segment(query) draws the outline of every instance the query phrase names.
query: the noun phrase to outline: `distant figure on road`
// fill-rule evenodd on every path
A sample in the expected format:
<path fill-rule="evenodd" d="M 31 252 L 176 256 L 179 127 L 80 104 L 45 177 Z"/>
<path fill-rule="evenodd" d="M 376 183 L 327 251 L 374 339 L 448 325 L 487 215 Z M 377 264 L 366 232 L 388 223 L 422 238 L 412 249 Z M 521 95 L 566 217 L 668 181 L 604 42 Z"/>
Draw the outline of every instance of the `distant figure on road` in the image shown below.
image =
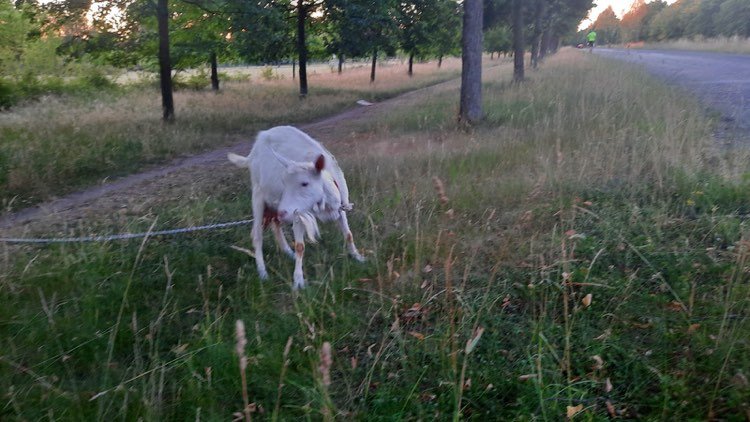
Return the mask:
<path fill-rule="evenodd" d="M 596 39 L 597 35 L 594 29 L 592 27 L 592 29 L 587 35 L 588 46 L 591 52 L 596 42 Z"/>

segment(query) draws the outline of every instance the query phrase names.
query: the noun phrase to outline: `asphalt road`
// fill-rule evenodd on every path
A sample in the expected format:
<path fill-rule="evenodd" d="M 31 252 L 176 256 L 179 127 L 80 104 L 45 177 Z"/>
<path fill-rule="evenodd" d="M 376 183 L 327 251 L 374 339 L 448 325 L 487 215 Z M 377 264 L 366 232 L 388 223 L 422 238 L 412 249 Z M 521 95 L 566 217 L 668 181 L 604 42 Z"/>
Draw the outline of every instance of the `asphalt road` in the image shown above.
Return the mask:
<path fill-rule="evenodd" d="M 750 148 L 750 55 L 740 55 L 717 53 L 667 50 L 635 50 L 596 48 L 594 53 L 605 57 L 628 61 L 642 65 L 650 72 L 697 95 L 706 106 L 721 113 L 722 118 L 717 133 L 719 140 L 729 145 Z"/>

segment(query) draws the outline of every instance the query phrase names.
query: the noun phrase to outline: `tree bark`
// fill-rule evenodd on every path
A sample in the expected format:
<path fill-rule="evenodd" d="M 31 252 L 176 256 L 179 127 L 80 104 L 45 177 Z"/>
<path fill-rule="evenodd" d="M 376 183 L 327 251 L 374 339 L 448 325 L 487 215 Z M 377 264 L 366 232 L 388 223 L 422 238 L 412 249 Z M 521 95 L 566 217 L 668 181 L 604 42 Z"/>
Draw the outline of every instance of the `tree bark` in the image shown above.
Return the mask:
<path fill-rule="evenodd" d="M 511 11 L 513 44 L 514 60 L 514 69 L 513 78 L 515 82 L 520 82 L 524 80 L 524 42 L 523 21 L 522 4 L 523 0 L 513 0 L 512 9 Z"/>
<path fill-rule="evenodd" d="M 462 67 L 459 120 L 470 124 L 478 122 L 482 116 L 482 86 L 481 82 L 482 68 L 482 48 L 483 0 L 465 0 L 464 5 L 464 10 L 462 34 Z"/>
<path fill-rule="evenodd" d="M 377 48 L 376 46 L 373 50 L 372 61 L 370 77 L 370 81 L 372 84 L 375 80 L 376 65 L 377 57 Z"/>
<path fill-rule="evenodd" d="M 338 74 L 342 74 L 344 60 L 344 55 L 343 53 L 339 55 L 338 62 Z"/>
<path fill-rule="evenodd" d="M 308 93 L 308 87 L 306 69 L 307 54 L 305 34 L 306 9 L 304 4 L 304 0 L 297 0 L 297 45 L 299 60 L 299 71 L 300 93 L 300 97 L 305 97 Z"/>
<path fill-rule="evenodd" d="M 413 52 L 409 54 L 408 65 L 408 74 L 410 77 L 413 76 L 413 64 L 414 54 Z"/>
<path fill-rule="evenodd" d="M 534 22 L 534 30 L 531 45 L 531 68 L 536 69 L 538 65 L 540 45 L 542 30 L 543 17 L 545 13 L 545 2 L 548 0 L 536 0 Z"/>
<path fill-rule="evenodd" d="M 212 51 L 210 55 L 211 75 L 211 86 L 214 91 L 219 91 L 219 82 L 217 66 L 217 55 L 215 51 Z"/>
<path fill-rule="evenodd" d="M 160 84 L 162 96 L 163 120 L 169 122 L 174 121 L 174 107 L 172 87 L 172 72 L 169 48 L 169 34 L 168 21 L 169 17 L 168 6 L 168 0 L 158 0 L 157 7 L 157 15 L 159 39 L 159 46 L 158 55 L 160 74 Z"/>
<path fill-rule="evenodd" d="M 542 34 L 540 42 L 539 58 L 539 61 L 543 61 L 548 52 L 549 48 L 548 44 L 549 44 L 550 33 L 549 29 L 545 29 Z"/>

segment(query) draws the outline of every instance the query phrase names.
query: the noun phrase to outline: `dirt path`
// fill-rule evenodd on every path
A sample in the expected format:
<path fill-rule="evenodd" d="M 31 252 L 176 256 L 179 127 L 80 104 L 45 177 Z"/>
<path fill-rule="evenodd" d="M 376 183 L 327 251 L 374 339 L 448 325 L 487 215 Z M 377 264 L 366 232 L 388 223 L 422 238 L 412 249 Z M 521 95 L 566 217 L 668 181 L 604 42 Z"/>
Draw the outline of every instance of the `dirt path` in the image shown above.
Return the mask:
<path fill-rule="evenodd" d="M 722 117 L 717 138 L 728 146 L 750 148 L 750 55 L 739 55 L 719 53 L 663 50 L 632 50 L 596 48 L 595 53 L 605 57 L 614 58 L 640 64 L 652 73 L 697 95 L 709 108 L 719 111 Z"/>
<path fill-rule="evenodd" d="M 90 221 L 104 214 L 138 215 L 148 208 L 155 198 L 174 197 L 189 195 L 204 181 L 237 176 L 229 170 L 226 154 L 230 151 L 242 154 L 250 153 L 254 132 L 235 144 L 190 157 L 177 159 L 166 165 L 111 181 L 99 186 L 95 186 L 22 210 L 0 216 L 0 236 L 17 235 L 27 232 L 37 232 L 34 226 L 43 221 L 44 228 L 56 226 L 58 233 L 68 227 L 74 227 L 79 222 Z M 367 106 L 355 105 L 351 109 L 318 121 L 297 126 L 326 145 L 333 153 L 339 155 L 349 142 L 345 142 L 356 125 L 366 120 L 374 120 L 381 114 L 394 107 L 427 99 L 432 95 L 458 87 L 461 79 L 455 79 L 408 92 L 397 97 Z"/>

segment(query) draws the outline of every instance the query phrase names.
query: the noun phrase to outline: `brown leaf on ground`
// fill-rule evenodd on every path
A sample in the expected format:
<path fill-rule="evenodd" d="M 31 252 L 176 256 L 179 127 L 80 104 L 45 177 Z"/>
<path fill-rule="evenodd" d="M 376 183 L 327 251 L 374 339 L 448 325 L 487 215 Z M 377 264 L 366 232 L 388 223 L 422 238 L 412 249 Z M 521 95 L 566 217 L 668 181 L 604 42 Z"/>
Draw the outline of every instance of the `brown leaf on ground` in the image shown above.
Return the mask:
<path fill-rule="evenodd" d="M 615 409 L 611 402 L 608 399 L 605 403 L 607 410 L 611 418 L 616 418 L 617 414 Z"/>
<path fill-rule="evenodd" d="M 602 358 L 599 355 L 595 355 L 590 358 L 595 361 L 595 364 L 592 369 L 595 370 L 600 370 L 603 368 L 604 364 L 604 362 Z"/>
<path fill-rule="evenodd" d="M 582 303 L 584 307 L 584 308 L 588 308 L 591 305 L 592 301 L 592 295 L 593 294 L 589 293 L 582 299 Z"/>
<path fill-rule="evenodd" d="M 425 336 L 422 334 L 418 332 L 413 331 L 409 331 L 408 334 L 416 338 L 421 341 L 425 339 Z"/>
<path fill-rule="evenodd" d="M 578 413 L 583 409 L 583 406 L 584 405 L 580 404 L 576 406 L 567 406 L 567 410 L 566 414 L 568 419 L 571 419 Z"/>
<path fill-rule="evenodd" d="M 684 311 L 684 307 L 681 302 L 675 301 L 670 301 L 666 306 L 667 309 L 674 312 L 682 312 Z"/>

